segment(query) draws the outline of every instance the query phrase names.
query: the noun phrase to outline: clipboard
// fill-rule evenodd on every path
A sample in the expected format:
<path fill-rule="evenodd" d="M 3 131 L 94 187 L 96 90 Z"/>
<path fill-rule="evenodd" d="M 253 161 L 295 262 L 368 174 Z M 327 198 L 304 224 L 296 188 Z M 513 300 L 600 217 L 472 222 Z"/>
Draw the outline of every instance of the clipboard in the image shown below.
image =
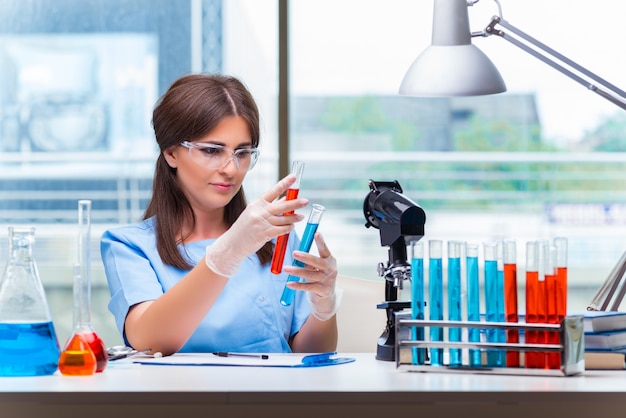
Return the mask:
<path fill-rule="evenodd" d="M 346 357 L 336 357 L 337 352 L 326 352 L 304 355 L 285 354 L 281 353 L 253 356 L 220 356 L 209 353 L 178 353 L 170 356 L 158 358 L 136 358 L 132 359 L 132 363 L 136 364 L 154 366 L 228 366 L 251 367 L 269 367 L 300 368 L 323 367 L 344 364 L 354 362 L 356 358 Z"/>

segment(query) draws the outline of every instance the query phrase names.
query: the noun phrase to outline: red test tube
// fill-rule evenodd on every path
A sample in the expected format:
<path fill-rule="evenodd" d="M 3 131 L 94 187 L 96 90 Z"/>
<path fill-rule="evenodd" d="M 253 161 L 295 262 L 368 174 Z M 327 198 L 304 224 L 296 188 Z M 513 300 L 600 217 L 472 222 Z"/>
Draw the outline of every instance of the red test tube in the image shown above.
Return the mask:
<path fill-rule="evenodd" d="M 557 297 L 557 274 L 555 265 L 556 255 L 556 246 L 548 246 L 548 254 L 546 258 L 545 265 L 546 303 L 547 323 L 554 324 L 560 323 L 557 313 L 557 307 L 556 303 Z M 561 358 L 559 352 L 548 352 L 546 359 L 546 365 L 548 369 L 560 369 Z M 547 343 L 552 344 L 559 344 L 560 340 L 558 331 L 551 331 L 547 333 Z"/>
<path fill-rule="evenodd" d="M 282 271 L 289 234 L 285 234 L 278 237 L 276 243 L 271 264 L 271 272 L 274 274 L 280 274 Z M 295 160 L 292 164 L 291 173 L 295 174 L 296 180 L 287 191 L 286 196 L 286 200 L 292 200 L 298 197 L 301 179 L 304 168 L 304 161 Z M 283 214 L 284 215 L 290 215 L 295 212 L 291 211 Z"/>
<path fill-rule="evenodd" d="M 548 290 L 546 281 L 547 269 L 549 265 L 549 242 L 546 240 L 540 240 L 538 243 L 538 262 L 539 272 L 538 277 L 537 310 L 538 323 L 546 324 L 548 319 L 547 315 L 548 309 Z M 543 351 L 537 353 L 537 368 L 547 368 L 547 352 Z M 548 344 L 548 331 L 538 331 L 538 343 L 543 344 Z"/>
<path fill-rule="evenodd" d="M 506 322 L 519 322 L 518 307 L 517 278 L 517 266 L 516 241 L 512 239 L 508 239 L 503 241 L 503 260 L 504 282 L 505 316 Z M 520 367 L 520 357 L 518 351 L 510 350 L 506 352 L 506 367 Z M 506 343 L 519 343 L 519 331 L 510 329 L 507 333 Z"/>
<path fill-rule="evenodd" d="M 538 323 L 538 309 L 537 304 L 539 297 L 539 287 L 538 278 L 539 274 L 538 267 L 538 246 L 536 241 L 531 241 L 526 243 L 526 285 L 525 289 L 526 295 L 525 299 L 526 307 L 526 323 Z M 536 351 L 530 350 L 525 352 L 524 361 L 525 368 L 536 368 L 538 355 Z M 539 342 L 538 331 L 527 329 L 525 332 L 525 343 L 531 344 L 535 344 Z"/>
<path fill-rule="evenodd" d="M 568 241 L 566 237 L 556 237 L 554 240 L 554 244 L 556 248 L 556 257 L 555 264 L 557 278 L 556 285 L 556 302 L 557 318 L 560 323 L 565 318 L 567 311 L 567 277 L 568 249 L 567 251 Z"/>

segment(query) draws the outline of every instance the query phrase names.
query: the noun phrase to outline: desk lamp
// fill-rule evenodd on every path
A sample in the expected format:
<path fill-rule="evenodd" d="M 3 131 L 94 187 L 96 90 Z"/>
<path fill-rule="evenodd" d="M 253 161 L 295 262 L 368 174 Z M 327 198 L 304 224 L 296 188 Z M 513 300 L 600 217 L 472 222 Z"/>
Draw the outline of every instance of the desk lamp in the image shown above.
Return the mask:
<path fill-rule="evenodd" d="M 396 338 L 394 313 L 411 306 L 410 302 L 397 301 L 398 289 L 402 289 L 404 281 L 411 279 L 411 267 L 407 260 L 407 246 L 414 242 L 418 241 L 424 236 L 425 213 L 419 205 L 402 194 L 402 188 L 397 181 L 390 182 L 369 180 L 370 191 L 364 201 L 363 209 L 367 228 L 372 227 L 379 229 L 381 246 L 389 246 L 387 263 L 378 263 L 378 274 L 385 279 L 385 302 L 377 305 L 377 309 L 386 309 L 387 320 L 385 329 L 378 340 L 376 359 L 380 360 L 395 361 L 395 346 Z"/>
<path fill-rule="evenodd" d="M 582 85 L 618 106 L 626 111 L 626 92 L 593 73 L 512 25 L 503 18 L 499 0 L 494 0 L 498 7 L 498 13 L 483 31 L 471 33 L 469 27 L 468 7 L 475 4 L 480 0 L 434 0 L 432 38 L 432 44 L 418 56 L 406 73 L 398 92 L 403 95 L 428 97 L 467 96 L 494 94 L 506 91 L 505 83 L 493 63 L 471 43 L 471 37 L 496 35 L 532 55 Z"/>

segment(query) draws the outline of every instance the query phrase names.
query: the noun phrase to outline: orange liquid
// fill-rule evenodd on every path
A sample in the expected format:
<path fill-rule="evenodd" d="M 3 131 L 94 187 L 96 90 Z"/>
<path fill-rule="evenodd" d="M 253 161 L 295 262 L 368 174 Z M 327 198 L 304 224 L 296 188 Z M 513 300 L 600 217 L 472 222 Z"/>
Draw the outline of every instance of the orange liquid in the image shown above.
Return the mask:
<path fill-rule="evenodd" d="M 557 279 L 556 275 L 545 275 L 546 293 L 546 322 L 552 324 L 556 324 L 560 323 L 557 313 L 556 300 L 557 299 L 556 295 Z M 547 368 L 552 369 L 560 369 L 560 354 L 557 352 L 552 353 L 547 353 L 546 364 Z M 547 333 L 547 343 L 552 344 L 559 344 L 560 340 L 558 332 L 552 331 Z"/>
<path fill-rule="evenodd" d="M 556 286 L 556 307 L 557 317 L 560 323 L 565 317 L 567 310 L 567 267 L 557 267 Z"/>
<path fill-rule="evenodd" d="M 280 274 L 282 271 L 289 234 L 286 234 L 278 237 L 276 243 L 271 264 L 271 272 L 274 274 Z M 288 189 L 286 196 L 286 200 L 291 200 L 296 199 L 299 193 L 299 189 Z M 284 212 L 283 216 L 284 215 L 290 215 L 294 214 L 294 211 Z"/>
<path fill-rule="evenodd" d="M 519 322 L 518 309 L 517 278 L 517 271 L 516 264 L 504 264 L 504 286 L 505 308 L 505 317 L 507 322 Z M 506 356 L 506 367 L 520 367 L 520 357 L 518 351 L 507 351 Z M 519 343 L 519 330 L 507 330 L 506 335 L 506 343 Z"/>
<path fill-rule="evenodd" d="M 85 376 L 95 374 L 97 366 L 95 356 L 84 337 L 82 334 L 74 334 L 70 339 L 60 357 L 58 368 L 62 375 L 71 376 Z"/>
<path fill-rule="evenodd" d="M 539 318 L 538 314 L 539 310 L 538 305 L 538 300 L 539 288 L 538 275 L 538 271 L 526 271 L 526 322 L 531 323 L 539 323 Z M 538 352 L 534 351 L 525 351 L 525 368 L 536 368 L 538 361 Z M 526 330 L 525 335 L 525 342 L 531 344 L 535 344 L 539 342 L 538 331 Z"/>
<path fill-rule="evenodd" d="M 538 294 L 538 302 L 537 300 L 538 313 L 537 317 L 539 323 L 547 323 L 547 289 L 545 280 L 539 281 Z M 547 354 L 544 352 L 537 352 L 537 368 L 546 368 Z M 548 340 L 547 333 L 546 331 L 538 331 L 538 343 L 542 344 L 546 344 Z"/>

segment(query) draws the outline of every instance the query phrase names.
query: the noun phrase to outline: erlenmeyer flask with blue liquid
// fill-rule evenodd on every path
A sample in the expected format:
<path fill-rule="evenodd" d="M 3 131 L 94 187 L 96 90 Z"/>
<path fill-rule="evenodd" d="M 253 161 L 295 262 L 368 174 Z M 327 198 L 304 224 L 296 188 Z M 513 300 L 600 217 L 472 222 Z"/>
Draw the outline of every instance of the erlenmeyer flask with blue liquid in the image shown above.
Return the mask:
<path fill-rule="evenodd" d="M 0 376 L 28 376 L 51 375 L 57 371 L 60 354 L 60 349 L 46 296 L 33 255 L 35 229 L 31 227 L 23 228 L 9 227 L 9 258 L 0 285 Z"/>

